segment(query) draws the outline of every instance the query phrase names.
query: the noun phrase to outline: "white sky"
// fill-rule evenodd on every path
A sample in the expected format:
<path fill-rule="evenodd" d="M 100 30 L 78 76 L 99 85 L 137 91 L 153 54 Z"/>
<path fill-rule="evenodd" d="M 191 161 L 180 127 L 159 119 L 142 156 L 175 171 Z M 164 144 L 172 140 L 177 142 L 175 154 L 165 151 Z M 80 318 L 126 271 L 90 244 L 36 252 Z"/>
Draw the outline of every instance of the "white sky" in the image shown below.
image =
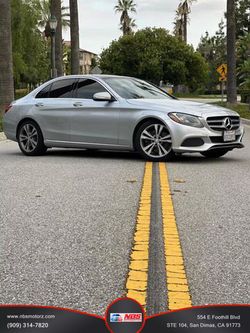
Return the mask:
<path fill-rule="evenodd" d="M 118 0 L 78 0 L 79 11 L 80 37 L 80 47 L 99 54 L 103 48 L 106 48 L 113 39 L 117 39 L 121 34 L 119 27 L 119 23 L 120 15 L 114 13 L 114 7 Z M 226 10 L 226 0 L 197 0 L 192 7 L 191 20 L 188 29 L 188 42 L 192 44 L 196 47 L 198 45 L 201 35 L 207 31 L 212 35 L 218 28 L 218 24 L 223 17 Z M 137 14 L 133 16 L 136 19 L 137 29 L 141 29 L 147 27 L 164 27 L 172 32 L 176 9 L 180 1 L 178 0 L 134 0 L 137 4 Z M 69 41 L 69 30 L 64 33 L 64 39 Z M 64 0 L 64 5 L 68 6 L 69 0 Z"/>

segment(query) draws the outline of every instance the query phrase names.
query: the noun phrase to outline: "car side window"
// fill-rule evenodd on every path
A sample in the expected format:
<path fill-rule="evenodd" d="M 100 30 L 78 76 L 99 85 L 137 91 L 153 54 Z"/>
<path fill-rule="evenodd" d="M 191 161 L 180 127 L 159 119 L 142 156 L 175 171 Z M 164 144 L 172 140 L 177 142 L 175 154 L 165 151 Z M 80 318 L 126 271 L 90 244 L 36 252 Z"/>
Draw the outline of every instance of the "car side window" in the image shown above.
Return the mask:
<path fill-rule="evenodd" d="M 76 98 L 87 99 L 93 99 L 94 94 L 96 93 L 103 92 L 107 92 L 107 90 L 99 83 L 91 79 L 82 79 L 78 81 L 78 83 L 75 96 Z"/>
<path fill-rule="evenodd" d="M 51 84 L 48 85 L 41 90 L 36 96 L 36 98 L 49 98 L 49 94 L 51 86 Z"/>
<path fill-rule="evenodd" d="M 75 82 L 75 80 L 73 79 L 63 79 L 65 80 L 60 80 L 53 83 L 49 93 L 49 98 L 71 98 L 72 96 L 73 87 Z"/>

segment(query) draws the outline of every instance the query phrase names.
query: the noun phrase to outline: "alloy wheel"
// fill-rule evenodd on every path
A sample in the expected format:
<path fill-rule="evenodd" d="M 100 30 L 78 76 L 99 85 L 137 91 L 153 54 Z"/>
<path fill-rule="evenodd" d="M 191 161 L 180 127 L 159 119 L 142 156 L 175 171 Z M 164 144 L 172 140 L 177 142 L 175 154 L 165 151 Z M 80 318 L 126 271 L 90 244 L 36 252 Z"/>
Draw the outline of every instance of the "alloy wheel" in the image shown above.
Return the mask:
<path fill-rule="evenodd" d="M 22 148 L 25 152 L 30 153 L 34 151 L 37 147 L 38 143 L 38 134 L 37 130 L 34 125 L 30 124 L 26 124 L 21 128 L 19 138 L 20 144 Z"/>
<path fill-rule="evenodd" d="M 147 155 L 152 158 L 162 158 L 166 156 L 171 152 L 172 146 L 172 141 L 171 136 L 167 128 L 167 127 L 162 124 L 151 124 L 142 131 L 140 138 L 140 142 L 141 148 L 144 152 Z"/>

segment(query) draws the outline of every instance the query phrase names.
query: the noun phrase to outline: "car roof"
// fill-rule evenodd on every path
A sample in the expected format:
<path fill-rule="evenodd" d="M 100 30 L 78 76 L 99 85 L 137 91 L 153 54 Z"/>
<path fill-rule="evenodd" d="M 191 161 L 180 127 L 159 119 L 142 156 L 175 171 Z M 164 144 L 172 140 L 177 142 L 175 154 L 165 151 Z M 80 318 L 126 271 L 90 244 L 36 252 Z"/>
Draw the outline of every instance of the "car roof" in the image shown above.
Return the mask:
<path fill-rule="evenodd" d="M 125 76 L 114 75 L 102 74 L 81 74 L 77 75 L 67 75 L 55 78 L 54 80 L 64 79 L 71 78 L 97 78 L 101 79 L 108 78 L 131 78 L 133 77 Z"/>

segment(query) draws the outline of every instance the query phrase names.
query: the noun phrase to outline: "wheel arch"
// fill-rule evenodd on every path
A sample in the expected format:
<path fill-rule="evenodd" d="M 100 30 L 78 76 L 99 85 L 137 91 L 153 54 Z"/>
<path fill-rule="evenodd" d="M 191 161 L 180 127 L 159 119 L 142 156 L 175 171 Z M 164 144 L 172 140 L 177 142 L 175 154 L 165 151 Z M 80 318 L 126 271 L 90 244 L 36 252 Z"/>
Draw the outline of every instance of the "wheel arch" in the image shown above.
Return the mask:
<path fill-rule="evenodd" d="M 40 126 L 33 118 L 29 117 L 24 117 L 26 118 L 21 119 L 18 124 L 16 128 L 16 139 L 18 139 L 18 132 L 22 124 L 26 122 L 27 121 L 31 121 L 36 124 L 39 128 L 42 134 L 43 137 L 43 133 Z"/>
<path fill-rule="evenodd" d="M 165 126 L 169 129 L 169 126 L 161 119 L 157 117 L 154 117 L 150 116 L 152 117 L 147 117 L 142 119 L 137 123 L 133 133 L 133 146 L 134 150 L 136 148 L 135 141 L 136 136 L 137 132 L 141 126 L 145 123 L 149 121 L 156 121 L 163 124 Z"/>

